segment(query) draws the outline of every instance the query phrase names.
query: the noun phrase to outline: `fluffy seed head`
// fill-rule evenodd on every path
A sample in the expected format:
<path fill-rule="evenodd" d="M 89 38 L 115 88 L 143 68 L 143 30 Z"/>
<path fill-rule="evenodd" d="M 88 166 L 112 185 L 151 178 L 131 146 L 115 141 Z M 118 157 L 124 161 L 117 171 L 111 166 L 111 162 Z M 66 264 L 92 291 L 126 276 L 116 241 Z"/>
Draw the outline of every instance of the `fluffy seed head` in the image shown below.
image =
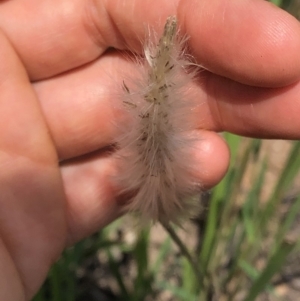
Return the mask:
<path fill-rule="evenodd" d="M 193 152 L 196 138 L 194 134 L 196 127 L 194 112 L 195 106 L 189 95 L 188 86 L 195 77 L 196 71 L 191 71 L 191 61 L 185 50 L 186 39 L 181 37 L 177 27 L 177 18 L 172 16 L 167 19 L 161 39 L 147 42 L 144 50 L 145 60 L 137 62 L 137 66 L 140 70 L 140 76 L 132 82 L 123 81 L 123 90 L 122 103 L 131 116 L 132 122 L 130 127 L 126 127 L 117 142 L 119 146 L 120 174 L 116 179 L 118 186 L 123 187 L 123 193 L 134 195 L 125 206 L 126 210 L 139 211 L 144 219 L 179 222 L 181 217 L 195 213 L 196 204 L 191 196 L 200 188 L 194 176 Z"/>

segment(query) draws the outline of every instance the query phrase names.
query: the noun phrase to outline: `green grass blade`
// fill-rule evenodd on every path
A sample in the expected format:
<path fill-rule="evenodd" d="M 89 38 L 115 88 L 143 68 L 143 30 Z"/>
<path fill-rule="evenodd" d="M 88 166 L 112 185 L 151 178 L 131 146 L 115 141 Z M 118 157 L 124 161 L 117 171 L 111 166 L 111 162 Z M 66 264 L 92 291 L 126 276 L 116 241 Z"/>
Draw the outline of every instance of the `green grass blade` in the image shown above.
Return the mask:
<path fill-rule="evenodd" d="M 168 255 L 171 249 L 171 238 L 169 237 L 167 237 L 161 246 L 155 262 L 154 263 L 151 269 L 153 275 L 156 275 L 161 267 L 164 261 Z"/>
<path fill-rule="evenodd" d="M 138 301 L 143 299 L 151 292 L 152 288 L 152 282 L 153 276 L 149 269 L 149 264 L 148 260 L 149 256 L 148 256 L 150 228 L 148 227 L 141 230 L 140 232 L 133 252 L 137 266 L 137 275 L 134 281 L 135 292 L 134 296 L 134 300 Z"/>
<path fill-rule="evenodd" d="M 196 294 L 197 293 L 200 286 L 194 272 L 193 268 L 192 268 L 190 263 L 186 258 L 182 257 L 181 264 L 183 273 L 182 274 L 182 289 L 190 293 Z"/>
<path fill-rule="evenodd" d="M 295 178 L 299 171 L 300 167 L 300 142 L 295 142 L 291 150 L 283 170 L 278 180 L 275 188 L 270 198 L 267 203 L 261 224 L 261 227 L 265 227 L 266 224 L 270 219 L 274 211 L 278 208 L 278 204 L 283 198 L 285 193 L 292 184 Z"/>
<path fill-rule="evenodd" d="M 242 213 L 243 225 L 245 229 L 249 243 L 252 244 L 257 241 L 257 217 L 259 213 L 259 197 L 264 181 L 266 170 L 267 165 L 265 159 L 258 174 L 258 175 L 254 181 L 252 188 L 248 193 L 246 200 L 242 207 Z"/>
<path fill-rule="evenodd" d="M 282 6 L 283 2 L 282 0 L 271 0 L 269 1 L 276 5 L 280 7 Z"/>
<path fill-rule="evenodd" d="M 241 141 L 242 140 L 240 136 L 231 134 L 231 133 L 226 132 L 225 134 L 224 132 L 224 138 L 226 141 L 230 149 L 231 159 L 231 165 L 233 165 L 237 157 L 238 152 Z"/>
<path fill-rule="evenodd" d="M 239 266 L 252 281 L 253 281 L 257 280 L 260 275 L 260 272 L 254 268 L 252 264 L 250 264 L 243 260 L 240 260 L 239 262 Z M 274 291 L 273 287 L 269 284 L 267 284 L 265 289 L 269 292 L 273 292 Z"/>
<path fill-rule="evenodd" d="M 283 239 L 284 239 L 292 225 L 296 219 L 300 211 L 300 194 L 292 205 L 287 214 L 287 215 L 284 220 L 280 227 L 278 227 L 278 231 L 276 236 L 275 241 L 277 244 L 281 243 Z"/>
<path fill-rule="evenodd" d="M 264 291 L 274 275 L 278 272 L 284 263 L 289 253 L 293 250 L 296 245 L 295 243 L 283 242 L 282 244 L 269 260 L 265 268 L 259 276 L 255 281 L 249 291 L 248 295 L 244 301 L 255 301 L 256 297 L 262 292 Z"/>
<path fill-rule="evenodd" d="M 170 291 L 172 293 L 174 297 L 178 298 L 178 301 L 197 301 L 198 299 L 197 295 L 195 295 L 187 291 L 180 287 L 172 285 L 166 282 L 162 282 L 159 284 L 159 288 Z"/>
<path fill-rule="evenodd" d="M 49 282 L 51 289 L 51 291 L 52 299 L 56 301 L 64 301 L 64 299 L 62 295 L 62 291 L 63 292 L 61 284 L 63 283 L 63 278 L 62 280 L 61 275 L 58 262 L 54 265 L 53 265 L 50 271 L 49 276 Z"/>
<path fill-rule="evenodd" d="M 222 238 L 225 232 L 232 232 L 231 228 L 232 212 L 234 202 L 247 166 L 252 155 L 257 155 L 260 147 L 260 140 L 251 140 L 249 144 L 248 139 L 243 147 L 246 148 L 245 149 L 241 157 L 241 159 L 232 164 L 227 175 L 215 189 L 213 190 L 206 225 L 203 245 L 200 256 L 200 261 L 205 271 L 209 265 L 211 258 L 213 258 L 215 266 L 217 264 L 215 256 L 216 244 L 223 240 Z M 234 148 L 241 145 L 241 138 L 237 138 L 233 135 L 229 135 L 230 146 L 231 152 L 233 152 L 235 157 L 237 157 L 236 151 Z M 222 228 L 222 231 L 218 230 Z"/>

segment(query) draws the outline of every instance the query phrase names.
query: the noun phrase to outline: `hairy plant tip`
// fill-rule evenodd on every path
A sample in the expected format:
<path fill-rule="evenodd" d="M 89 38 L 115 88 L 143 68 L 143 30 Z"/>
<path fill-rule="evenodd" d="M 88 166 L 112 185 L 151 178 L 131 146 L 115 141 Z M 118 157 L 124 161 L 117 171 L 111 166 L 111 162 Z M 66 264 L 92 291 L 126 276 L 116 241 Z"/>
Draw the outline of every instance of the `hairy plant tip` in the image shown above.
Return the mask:
<path fill-rule="evenodd" d="M 167 19 L 161 39 L 151 37 L 145 47 L 145 59 L 136 61 L 139 71 L 139 77 L 123 81 L 122 103 L 126 108 L 132 121 L 129 126 L 125 127 L 122 134 L 117 141 L 119 148 L 118 156 L 120 160 L 121 169 L 117 178 L 117 186 L 123 188 L 122 194 L 133 196 L 124 206 L 124 210 L 138 212 L 142 215 L 142 220 L 149 220 L 179 223 L 183 217 L 195 215 L 198 211 L 198 198 L 191 197 L 198 192 L 200 186 L 195 176 L 195 150 L 194 145 L 198 139 L 194 133 L 197 127 L 195 112 L 196 106 L 191 98 L 189 86 L 194 79 L 197 71 L 192 67 L 191 56 L 187 55 L 185 46 L 186 38 L 180 36 L 177 26 L 177 18 L 172 16 Z"/>

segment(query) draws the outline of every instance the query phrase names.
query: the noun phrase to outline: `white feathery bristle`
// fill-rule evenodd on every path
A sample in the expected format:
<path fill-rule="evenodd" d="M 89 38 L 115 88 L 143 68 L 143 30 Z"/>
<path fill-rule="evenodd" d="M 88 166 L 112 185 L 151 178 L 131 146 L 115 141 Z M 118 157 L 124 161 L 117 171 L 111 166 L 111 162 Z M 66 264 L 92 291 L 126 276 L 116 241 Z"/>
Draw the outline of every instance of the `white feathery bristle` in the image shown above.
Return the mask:
<path fill-rule="evenodd" d="M 123 188 L 122 193 L 133 196 L 125 205 L 126 210 L 139 212 L 143 218 L 168 222 L 172 221 L 178 223 L 182 216 L 189 216 L 194 213 L 198 203 L 191 196 L 200 189 L 195 177 L 193 156 L 195 141 L 195 134 L 196 125 L 194 113 L 195 106 L 189 95 L 188 86 L 195 77 L 196 71 L 192 71 L 190 57 L 185 52 L 184 46 L 186 39 L 180 37 L 177 27 L 177 18 L 172 16 L 167 19 L 163 33 L 160 39 L 155 41 L 149 41 L 144 50 L 145 58 L 142 62 L 137 60 L 137 65 L 141 70 L 139 78 L 129 83 L 124 80 L 122 101 L 129 113 L 132 120 L 129 127 L 125 128 L 117 141 L 119 148 L 119 154 L 121 170 L 117 178 L 118 186 Z"/>

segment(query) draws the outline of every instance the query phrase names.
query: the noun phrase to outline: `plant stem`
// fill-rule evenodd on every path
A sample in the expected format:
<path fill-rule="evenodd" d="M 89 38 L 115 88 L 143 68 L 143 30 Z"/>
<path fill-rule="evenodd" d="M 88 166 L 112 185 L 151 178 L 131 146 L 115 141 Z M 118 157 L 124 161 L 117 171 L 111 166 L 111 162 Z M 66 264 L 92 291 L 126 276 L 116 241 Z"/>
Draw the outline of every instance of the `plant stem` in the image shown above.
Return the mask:
<path fill-rule="evenodd" d="M 166 231 L 170 236 L 181 252 L 183 256 L 187 259 L 191 266 L 200 285 L 202 286 L 203 278 L 203 274 L 199 267 L 199 265 L 198 261 L 194 258 L 190 252 L 179 237 L 173 227 L 163 221 L 160 221 L 161 224 Z"/>

